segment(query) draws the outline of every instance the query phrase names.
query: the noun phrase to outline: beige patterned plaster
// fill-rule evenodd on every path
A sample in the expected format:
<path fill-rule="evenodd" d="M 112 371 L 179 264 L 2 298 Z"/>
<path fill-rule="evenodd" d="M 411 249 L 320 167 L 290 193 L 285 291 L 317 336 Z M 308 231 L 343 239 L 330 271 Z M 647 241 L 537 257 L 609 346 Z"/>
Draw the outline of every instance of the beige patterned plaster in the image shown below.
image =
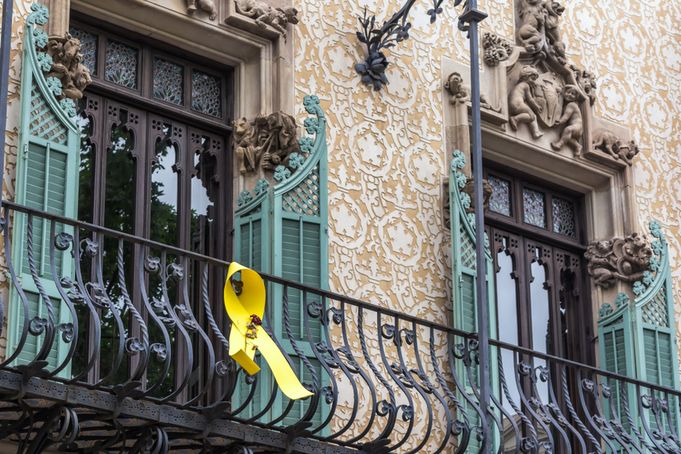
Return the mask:
<path fill-rule="evenodd" d="M 418 2 L 413 12 L 411 38 L 388 53 L 392 64 L 387 71 L 391 84 L 378 94 L 361 85 L 352 65 L 361 59 L 362 50 L 354 35 L 358 16 L 365 6 L 382 21 L 404 3 L 396 0 L 330 0 L 321 8 L 316 0 L 295 0 L 293 5 L 301 11 L 301 22 L 295 33 L 295 80 L 296 100 L 308 93 L 318 94 L 329 119 L 330 269 L 331 289 L 440 321 L 448 319 L 449 297 L 448 233 L 442 225 L 441 180 L 447 176 L 443 118 L 446 100 L 442 96 L 441 65 L 445 59 L 466 63 L 468 49 L 463 35 L 455 29 L 455 13 L 449 7 L 432 27 L 424 12 L 430 2 Z M 681 2 L 660 2 L 649 0 L 574 0 L 567 2 L 561 25 L 570 60 L 598 75 L 599 88 L 594 114 L 628 128 L 642 150 L 634 167 L 640 225 L 644 227 L 651 216 L 661 220 L 669 240 L 674 271 L 677 321 L 681 333 L 681 82 Z M 481 27 L 513 40 L 513 1 L 484 0 L 480 7 L 491 15 Z"/>

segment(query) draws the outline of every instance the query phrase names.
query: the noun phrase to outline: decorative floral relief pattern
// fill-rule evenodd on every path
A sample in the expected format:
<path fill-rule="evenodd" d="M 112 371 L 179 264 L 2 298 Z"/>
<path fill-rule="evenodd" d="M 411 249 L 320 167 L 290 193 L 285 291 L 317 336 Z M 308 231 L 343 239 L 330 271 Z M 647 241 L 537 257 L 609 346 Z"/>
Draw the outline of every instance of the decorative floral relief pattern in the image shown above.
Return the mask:
<path fill-rule="evenodd" d="M 488 176 L 488 181 L 492 187 L 492 194 L 489 203 L 489 210 L 506 216 L 511 216 L 511 186 L 510 181 L 492 176 Z"/>
<path fill-rule="evenodd" d="M 192 109 L 202 113 L 216 117 L 222 117 L 221 92 L 221 78 L 197 70 L 193 70 L 191 84 L 192 85 L 191 102 Z"/>
<path fill-rule="evenodd" d="M 98 39 L 96 35 L 83 30 L 72 27 L 70 27 L 69 32 L 72 36 L 80 41 L 81 45 L 80 49 L 83 56 L 83 65 L 89 70 L 92 75 L 96 74 L 97 46 Z"/>
<path fill-rule="evenodd" d="M 184 92 L 183 88 L 184 76 L 184 70 L 183 66 L 171 62 L 158 57 L 154 57 L 153 62 L 153 96 L 158 99 L 178 105 L 182 105 Z"/>
<path fill-rule="evenodd" d="M 136 89 L 138 84 L 138 50 L 135 48 L 117 41 L 109 40 L 106 45 L 105 68 L 105 78 L 106 80 L 131 89 Z"/>

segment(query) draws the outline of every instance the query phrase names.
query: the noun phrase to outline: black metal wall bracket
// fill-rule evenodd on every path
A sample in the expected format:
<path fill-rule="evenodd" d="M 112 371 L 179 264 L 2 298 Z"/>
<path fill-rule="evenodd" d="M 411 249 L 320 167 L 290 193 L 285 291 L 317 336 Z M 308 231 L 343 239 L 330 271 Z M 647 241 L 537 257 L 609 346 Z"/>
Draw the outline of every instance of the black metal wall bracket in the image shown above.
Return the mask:
<path fill-rule="evenodd" d="M 416 0 L 407 0 L 400 10 L 396 13 L 379 28 L 374 14 L 369 17 L 365 7 L 364 15 L 358 18 L 362 28 L 356 34 L 358 40 L 366 46 L 366 55 L 364 61 L 355 64 L 355 70 L 361 77 L 362 83 L 372 87 L 377 91 L 389 83 L 386 74 L 386 69 L 390 63 L 385 55 L 384 51 L 409 38 L 409 31 L 413 25 L 407 19 Z M 485 14 L 476 9 L 470 9 L 466 7 L 464 12 L 459 18 L 459 29 L 466 32 L 468 25 L 472 20 L 478 22 L 486 18 Z M 435 22 L 438 15 L 442 13 L 444 0 L 432 0 L 434 6 L 427 11 L 431 24 Z M 467 6 L 468 1 L 460 0 L 453 0 L 454 8 L 462 3 Z"/>

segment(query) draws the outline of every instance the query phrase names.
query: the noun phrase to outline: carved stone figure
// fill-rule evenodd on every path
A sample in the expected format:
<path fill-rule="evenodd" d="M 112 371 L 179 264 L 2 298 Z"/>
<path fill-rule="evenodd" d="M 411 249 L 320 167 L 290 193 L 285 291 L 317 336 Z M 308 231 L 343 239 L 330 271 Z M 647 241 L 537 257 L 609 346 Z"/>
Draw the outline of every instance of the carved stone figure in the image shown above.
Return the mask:
<path fill-rule="evenodd" d="M 524 0 L 519 7 L 519 11 L 520 25 L 517 32 L 517 37 L 520 45 L 524 47 L 528 53 L 536 53 L 544 46 L 545 40 L 545 30 L 546 12 L 542 0 Z"/>
<path fill-rule="evenodd" d="M 575 79 L 577 83 L 584 93 L 588 98 L 591 105 L 593 105 L 595 101 L 596 97 L 596 90 L 597 86 L 596 81 L 596 77 L 592 74 L 588 72 L 577 67 L 576 65 L 572 64 L 570 68 L 574 75 Z"/>
<path fill-rule="evenodd" d="M 545 33 L 549 50 L 552 57 L 562 65 L 566 64 L 565 44 L 561 40 L 559 25 L 560 21 L 560 17 L 563 13 L 565 9 L 558 1 L 549 1 L 544 2 L 544 7 L 546 12 L 545 19 Z"/>
<path fill-rule="evenodd" d="M 294 117 L 282 112 L 278 112 L 268 115 L 259 115 L 252 121 L 242 118 L 234 122 L 235 151 L 239 164 L 241 174 L 256 172 L 259 166 L 267 170 L 272 170 L 280 164 L 286 165 L 288 158 L 291 153 L 299 151 L 299 144 L 297 138 L 297 127 Z"/>
<path fill-rule="evenodd" d="M 450 95 L 449 103 L 453 104 L 464 103 L 470 100 L 470 89 L 464 85 L 462 76 L 457 72 L 453 72 L 448 78 L 444 85 L 444 87 Z M 481 108 L 497 112 L 501 112 L 501 108 L 496 108 L 490 104 L 485 95 L 481 93 L 480 98 L 480 104 Z"/>
<path fill-rule="evenodd" d="M 608 154 L 615 159 L 621 160 L 625 162 L 630 166 L 633 164 L 633 158 L 639 153 L 639 149 L 637 145 L 633 140 L 625 144 L 613 133 L 605 129 L 597 129 L 594 133 L 593 148 Z"/>
<path fill-rule="evenodd" d="M 236 12 L 253 19 L 257 25 L 263 28 L 270 26 L 280 33 L 286 40 L 286 29 L 288 24 L 297 24 L 298 20 L 297 16 L 298 12 L 296 8 L 275 8 L 261 0 L 235 0 Z"/>
<path fill-rule="evenodd" d="M 513 49 L 512 45 L 507 41 L 498 35 L 487 32 L 483 36 L 482 43 L 484 51 L 483 59 L 486 64 L 493 67 L 498 65 L 499 63 L 508 59 L 512 53 Z"/>
<path fill-rule="evenodd" d="M 463 83 L 463 79 L 461 75 L 457 72 L 453 72 L 448 78 L 444 85 L 444 87 L 450 95 L 450 103 L 453 104 L 462 103 L 467 101 L 469 97 L 469 93 Z"/>
<path fill-rule="evenodd" d="M 77 100 L 82 98 L 84 90 L 92 81 L 89 71 L 82 63 L 83 56 L 80 50 L 81 45 L 79 40 L 67 33 L 63 38 L 53 37 L 49 39 L 47 46 L 47 50 L 53 61 L 53 65 L 48 75 L 59 79 L 62 84 L 62 97 Z"/>
<path fill-rule="evenodd" d="M 469 213 L 474 213 L 475 209 L 474 182 L 472 178 L 469 178 L 466 184 L 463 189 L 463 192 L 467 193 L 471 199 L 471 203 L 469 207 L 466 211 Z M 493 188 L 489 181 L 483 178 L 483 209 L 486 210 L 489 208 L 489 203 L 491 196 L 493 192 Z"/>
<path fill-rule="evenodd" d="M 214 0 L 187 0 L 187 10 L 188 14 L 193 14 L 195 11 L 200 10 L 205 12 L 209 14 L 209 19 L 214 21 L 217 17 L 217 8 Z"/>
<path fill-rule="evenodd" d="M 560 150 L 564 144 L 568 144 L 574 150 L 576 154 L 580 154 L 582 147 L 580 142 L 583 132 L 583 121 L 581 111 L 578 103 L 580 96 L 578 89 L 572 85 L 565 85 L 563 96 L 566 104 L 562 115 L 556 124 L 561 125 L 566 125 L 563 129 L 559 140 L 551 143 L 551 147 L 555 150 Z"/>
<path fill-rule="evenodd" d="M 521 69 L 518 82 L 509 95 L 509 105 L 510 115 L 509 122 L 513 130 L 517 130 L 518 123 L 527 123 L 534 138 L 537 139 L 544 135 L 539 129 L 535 112 L 541 112 L 542 108 L 537 102 L 534 96 L 534 90 L 539 73 L 534 67 L 527 65 Z"/>
<path fill-rule="evenodd" d="M 588 264 L 587 269 L 595 284 L 604 288 L 609 288 L 618 280 L 631 283 L 640 280 L 648 269 L 653 252 L 645 237 L 639 236 L 636 232 L 624 238 L 615 238 L 611 240 L 599 241 L 594 242 L 589 245 L 585 254 Z"/>

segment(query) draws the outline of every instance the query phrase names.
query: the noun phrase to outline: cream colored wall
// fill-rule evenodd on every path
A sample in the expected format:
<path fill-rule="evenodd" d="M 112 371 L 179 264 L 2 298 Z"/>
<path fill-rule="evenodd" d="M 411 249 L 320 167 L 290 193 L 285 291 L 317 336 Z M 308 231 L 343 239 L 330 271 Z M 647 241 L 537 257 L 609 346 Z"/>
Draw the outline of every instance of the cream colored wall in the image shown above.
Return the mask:
<path fill-rule="evenodd" d="M 357 17 L 365 6 L 381 20 L 398 9 L 403 2 L 394 0 L 333 0 L 329 1 L 297 0 L 293 4 L 303 13 L 295 35 L 295 86 L 297 99 L 308 93 L 318 94 L 329 118 L 330 268 L 332 290 L 398 308 L 429 319 L 446 320 L 449 301 L 448 233 L 442 225 L 442 179 L 447 177 L 442 90 L 441 63 L 447 59 L 464 62 L 468 59 L 465 36 L 455 28 L 455 13 L 449 6 L 432 27 L 425 13 L 431 1 L 422 0 L 413 8 L 411 38 L 388 52 L 391 65 L 386 72 L 392 84 L 379 93 L 361 85 L 353 67 L 364 53 L 353 33 L 358 29 Z M 601 0 L 571 0 L 567 6 L 561 25 L 570 60 L 596 74 L 599 83 L 595 114 L 630 128 L 642 151 L 635 162 L 636 189 L 642 227 L 653 216 L 663 223 L 670 243 L 676 281 L 677 323 L 681 333 L 681 83 L 681 1 Z M 490 15 L 481 27 L 513 39 L 513 0 L 486 0 L 479 6 Z"/>

